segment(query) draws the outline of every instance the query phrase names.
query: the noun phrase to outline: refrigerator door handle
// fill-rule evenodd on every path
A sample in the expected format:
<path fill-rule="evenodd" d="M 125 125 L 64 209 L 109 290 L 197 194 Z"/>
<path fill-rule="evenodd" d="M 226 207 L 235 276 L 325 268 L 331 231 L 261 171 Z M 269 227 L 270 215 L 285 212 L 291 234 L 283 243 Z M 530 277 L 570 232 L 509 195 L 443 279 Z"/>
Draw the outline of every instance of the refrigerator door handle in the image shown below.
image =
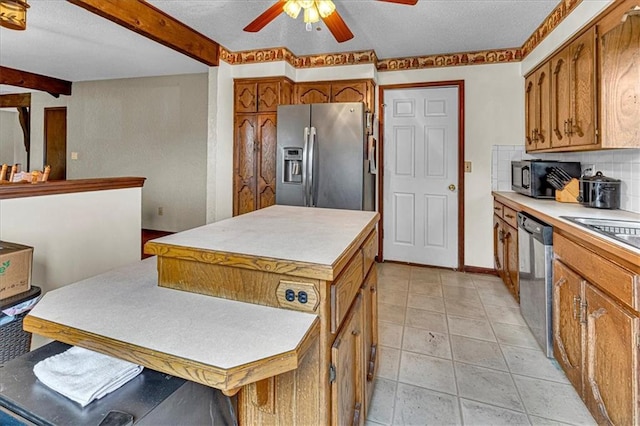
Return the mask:
<path fill-rule="evenodd" d="M 302 167 L 302 177 L 304 192 L 304 196 L 303 200 L 304 206 L 309 206 L 309 195 L 308 172 L 308 155 L 309 137 L 310 131 L 309 127 L 305 127 L 303 136 L 304 142 L 303 152 Z"/>
<path fill-rule="evenodd" d="M 314 163 L 316 136 L 316 128 L 311 126 L 310 133 L 310 141 L 308 162 L 309 166 L 308 175 L 309 173 L 309 197 L 310 201 L 309 206 L 311 207 L 315 207 L 314 186 Z"/>

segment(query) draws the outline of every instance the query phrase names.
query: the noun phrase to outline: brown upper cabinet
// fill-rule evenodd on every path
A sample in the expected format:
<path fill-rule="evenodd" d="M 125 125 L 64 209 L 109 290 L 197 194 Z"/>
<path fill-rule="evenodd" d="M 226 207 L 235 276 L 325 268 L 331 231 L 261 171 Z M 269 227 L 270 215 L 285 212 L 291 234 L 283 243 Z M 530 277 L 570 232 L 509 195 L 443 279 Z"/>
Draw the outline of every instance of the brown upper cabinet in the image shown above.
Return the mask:
<path fill-rule="evenodd" d="M 296 83 L 294 96 L 296 104 L 324 103 L 335 102 L 363 102 L 369 112 L 375 111 L 375 95 L 374 90 L 375 86 L 372 80 L 345 80 L 341 81 L 330 81 Z"/>
<path fill-rule="evenodd" d="M 629 11 L 640 6 L 639 0 L 626 0 L 616 3 L 592 24 L 566 43 L 547 60 L 525 77 L 525 87 L 526 151 L 575 151 L 599 149 L 640 147 L 640 135 L 637 118 L 640 114 L 640 85 L 638 79 L 640 64 L 636 57 L 640 47 L 640 16 Z"/>
<path fill-rule="evenodd" d="M 527 131 L 526 136 L 527 150 L 537 150 L 551 147 L 550 141 L 549 102 L 550 74 L 549 72 L 550 66 L 546 63 L 526 79 L 526 93 L 525 91 L 526 102 L 525 106 L 527 121 L 526 119 Z"/>
<path fill-rule="evenodd" d="M 235 88 L 234 105 L 234 110 L 235 114 L 242 113 L 271 112 L 276 112 L 278 104 L 291 104 L 292 84 L 290 80 L 283 78 L 275 79 L 248 79 L 236 80 L 234 83 Z"/>

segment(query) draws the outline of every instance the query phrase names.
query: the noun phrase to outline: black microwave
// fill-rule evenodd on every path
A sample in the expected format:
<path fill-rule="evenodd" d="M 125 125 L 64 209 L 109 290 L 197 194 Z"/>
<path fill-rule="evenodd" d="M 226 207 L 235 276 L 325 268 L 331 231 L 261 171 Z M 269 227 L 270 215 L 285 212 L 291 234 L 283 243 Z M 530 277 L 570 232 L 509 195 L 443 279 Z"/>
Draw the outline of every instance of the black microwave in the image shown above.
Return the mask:
<path fill-rule="evenodd" d="M 581 167 L 580 162 L 571 162 L 540 160 L 532 160 L 512 161 L 511 170 L 511 174 L 512 190 L 525 195 L 536 198 L 555 198 L 555 190 L 546 179 L 548 173 L 555 167 L 560 168 L 566 172 L 571 177 L 579 178 L 581 174 Z"/>

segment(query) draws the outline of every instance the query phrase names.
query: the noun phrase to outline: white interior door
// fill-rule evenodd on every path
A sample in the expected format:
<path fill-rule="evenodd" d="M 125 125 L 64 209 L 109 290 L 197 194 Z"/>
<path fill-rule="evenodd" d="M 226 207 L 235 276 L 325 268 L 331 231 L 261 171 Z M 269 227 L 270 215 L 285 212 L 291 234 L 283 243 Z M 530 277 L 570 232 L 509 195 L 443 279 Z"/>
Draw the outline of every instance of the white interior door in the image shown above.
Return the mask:
<path fill-rule="evenodd" d="M 458 87 L 435 87 L 433 88 L 394 89 L 384 90 L 384 186 L 383 255 L 385 259 L 429 265 L 458 268 Z"/>

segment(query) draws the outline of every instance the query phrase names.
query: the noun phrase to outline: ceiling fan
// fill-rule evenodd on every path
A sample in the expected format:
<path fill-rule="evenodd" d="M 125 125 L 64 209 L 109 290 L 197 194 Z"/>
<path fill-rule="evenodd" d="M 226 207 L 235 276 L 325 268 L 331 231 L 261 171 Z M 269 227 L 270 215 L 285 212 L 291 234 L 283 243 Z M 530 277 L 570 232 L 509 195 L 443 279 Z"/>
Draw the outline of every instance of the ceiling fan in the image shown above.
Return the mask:
<path fill-rule="evenodd" d="M 337 11 L 332 0 L 279 0 L 243 29 L 247 32 L 258 32 L 283 12 L 295 19 L 302 10 L 304 14 L 304 20 L 308 32 L 312 29 L 311 23 L 318 22 L 321 18 L 332 34 L 340 44 L 355 37 Z M 377 0 L 380 1 L 408 5 L 415 5 L 418 0 Z"/>

